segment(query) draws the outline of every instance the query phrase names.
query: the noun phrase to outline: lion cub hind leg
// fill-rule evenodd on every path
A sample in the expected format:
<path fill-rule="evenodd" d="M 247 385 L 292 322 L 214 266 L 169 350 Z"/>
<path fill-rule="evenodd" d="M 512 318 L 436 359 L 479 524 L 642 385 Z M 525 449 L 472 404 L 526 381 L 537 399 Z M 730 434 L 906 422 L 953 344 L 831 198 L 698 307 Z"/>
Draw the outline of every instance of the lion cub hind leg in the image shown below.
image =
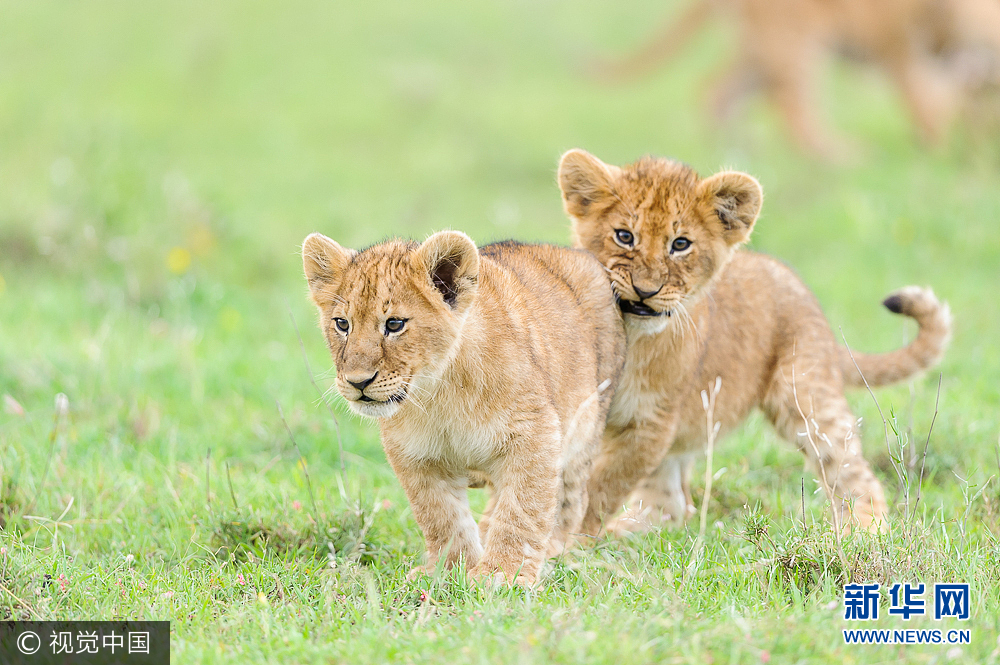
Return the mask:
<path fill-rule="evenodd" d="M 607 527 L 613 533 L 620 535 L 631 533 L 640 533 L 656 528 L 682 525 L 695 510 L 690 491 L 690 483 L 695 458 L 693 454 L 672 455 L 668 453 L 654 472 L 642 482 L 632 495 L 623 513 Z"/>
<path fill-rule="evenodd" d="M 780 367 L 762 405 L 765 412 L 780 435 L 797 446 L 807 457 L 808 465 L 818 477 L 833 504 L 835 527 L 848 532 L 854 526 L 871 532 L 887 529 L 888 508 L 881 485 L 863 456 L 855 419 L 842 393 L 842 383 L 830 368 L 822 363 L 806 365 L 804 358 L 799 358 L 799 364 L 788 362 Z"/>
<path fill-rule="evenodd" d="M 481 542 L 485 542 L 489 528 L 492 514 L 496 504 L 496 495 L 495 488 L 489 486 L 490 495 L 479 521 L 479 530 Z"/>
<path fill-rule="evenodd" d="M 592 457 L 578 456 L 567 461 L 557 492 L 555 525 L 546 548 L 547 557 L 553 557 L 562 554 L 572 546 L 579 532 L 587 506 L 587 496 L 586 487 L 588 473 L 592 465 Z"/>

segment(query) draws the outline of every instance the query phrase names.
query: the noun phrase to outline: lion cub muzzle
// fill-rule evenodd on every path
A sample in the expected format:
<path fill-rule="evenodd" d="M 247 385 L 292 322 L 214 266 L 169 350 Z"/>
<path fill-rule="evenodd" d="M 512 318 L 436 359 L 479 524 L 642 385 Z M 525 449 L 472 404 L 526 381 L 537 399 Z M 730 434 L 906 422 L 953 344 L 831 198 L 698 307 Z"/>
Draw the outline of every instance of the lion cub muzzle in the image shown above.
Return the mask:
<path fill-rule="evenodd" d="M 399 387 L 398 389 L 391 385 L 383 387 L 376 382 L 380 374 L 378 370 L 366 377 L 366 373 L 344 374 L 342 383 L 338 386 L 342 395 L 350 402 L 356 402 L 375 405 L 396 404 L 403 402 L 407 396 L 407 391 L 405 385 Z M 348 388 L 342 384 L 347 384 Z"/>

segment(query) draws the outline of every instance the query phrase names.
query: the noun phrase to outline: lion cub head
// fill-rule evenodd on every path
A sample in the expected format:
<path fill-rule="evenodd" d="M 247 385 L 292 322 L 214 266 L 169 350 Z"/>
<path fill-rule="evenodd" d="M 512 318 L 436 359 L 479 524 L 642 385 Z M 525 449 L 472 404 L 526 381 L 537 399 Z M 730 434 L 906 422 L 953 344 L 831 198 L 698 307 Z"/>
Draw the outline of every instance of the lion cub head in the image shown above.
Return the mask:
<path fill-rule="evenodd" d="M 444 231 L 432 236 L 422 244 L 392 240 L 358 252 L 344 247 L 317 232 L 305 238 L 302 250 L 304 267 L 311 298 L 319 310 L 320 324 L 335 362 L 337 388 L 354 412 L 367 417 L 388 418 L 397 413 L 408 400 L 419 404 L 422 396 L 430 393 L 456 351 L 464 322 L 476 297 L 479 268 L 479 252 L 471 239 L 460 232 Z"/>
<path fill-rule="evenodd" d="M 685 164 L 647 157 L 625 167 L 609 166 L 587 152 L 578 149 L 567 152 L 560 161 L 558 176 L 565 209 L 572 220 L 574 245 L 595 254 L 609 272 L 627 326 L 646 334 L 664 331 L 673 315 L 686 316 L 686 306 L 693 302 L 726 263 L 735 249 L 748 240 L 760 210 L 763 196 L 759 183 L 748 174 L 727 171 L 702 179 Z"/>

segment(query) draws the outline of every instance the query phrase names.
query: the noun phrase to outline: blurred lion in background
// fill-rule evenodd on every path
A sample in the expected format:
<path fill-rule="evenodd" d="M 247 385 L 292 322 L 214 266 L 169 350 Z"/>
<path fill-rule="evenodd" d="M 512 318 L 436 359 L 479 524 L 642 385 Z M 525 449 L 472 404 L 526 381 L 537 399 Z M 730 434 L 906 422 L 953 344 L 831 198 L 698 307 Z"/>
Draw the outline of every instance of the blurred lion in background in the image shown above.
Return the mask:
<path fill-rule="evenodd" d="M 624 61 L 601 66 L 604 76 L 618 78 L 634 76 L 673 56 L 716 11 L 734 17 L 738 28 L 738 52 L 712 91 L 711 104 L 718 120 L 730 116 L 737 102 L 752 92 L 762 90 L 778 108 L 799 147 L 826 158 L 844 158 L 844 141 L 831 136 L 818 116 L 814 98 L 819 68 L 825 56 L 846 55 L 870 61 L 884 70 L 901 92 L 921 138 L 926 144 L 940 142 L 968 93 L 999 81 L 995 66 L 1000 55 L 1000 0 L 696 0 L 649 44 Z"/>

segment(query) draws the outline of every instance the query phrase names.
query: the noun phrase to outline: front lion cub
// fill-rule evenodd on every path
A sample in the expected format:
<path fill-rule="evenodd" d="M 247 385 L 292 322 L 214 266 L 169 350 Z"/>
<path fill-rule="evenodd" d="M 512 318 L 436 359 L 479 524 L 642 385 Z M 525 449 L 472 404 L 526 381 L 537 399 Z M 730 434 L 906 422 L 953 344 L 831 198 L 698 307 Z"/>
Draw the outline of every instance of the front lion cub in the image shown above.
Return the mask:
<path fill-rule="evenodd" d="M 586 488 L 592 462 L 598 452 L 606 416 L 623 362 L 625 333 L 604 268 L 588 253 L 566 248 L 505 242 L 480 249 L 463 233 L 448 231 L 434 234 L 422 244 L 393 240 L 356 253 L 317 233 L 306 238 L 303 247 L 304 270 L 337 371 L 336 386 L 354 412 L 378 419 L 386 456 L 406 493 L 429 550 L 425 572 L 441 560 L 449 567 L 463 559 L 473 576 L 532 585 L 546 556 L 562 548 L 581 523 L 587 503 Z M 494 492 L 478 530 L 466 498 L 470 479 L 488 481 Z"/>
<path fill-rule="evenodd" d="M 749 239 L 763 200 L 758 181 L 743 173 L 723 172 L 701 180 L 693 170 L 674 161 L 646 158 L 623 168 L 608 165 L 580 149 L 564 154 L 558 170 L 565 209 L 572 219 L 575 244 L 595 254 L 608 270 L 625 317 L 628 345 L 622 380 L 608 416 L 604 449 L 594 468 L 584 532 L 595 534 L 643 479 L 626 516 L 613 530 L 638 530 L 663 521 L 683 521 L 692 510 L 690 479 L 694 456 L 705 446 L 707 430 L 702 393 L 722 378 L 713 414 L 723 431 L 736 427 L 753 407 L 760 407 L 779 433 L 803 452 L 834 504 L 841 527 L 884 528 L 888 509 L 881 487 L 863 457 L 855 420 L 843 395 L 845 385 L 863 385 L 858 367 L 870 386 L 896 382 L 938 362 L 950 334 L 949 310 L 927 290 L 908 286 L 884 301 L 889 310 L 915 318 L 921 330 L 908 347 L 882 355 L 855 354 L 854 359 L 837 343 L 815 297 L 790 269 L 768 256 L 737 249 Z"/>

